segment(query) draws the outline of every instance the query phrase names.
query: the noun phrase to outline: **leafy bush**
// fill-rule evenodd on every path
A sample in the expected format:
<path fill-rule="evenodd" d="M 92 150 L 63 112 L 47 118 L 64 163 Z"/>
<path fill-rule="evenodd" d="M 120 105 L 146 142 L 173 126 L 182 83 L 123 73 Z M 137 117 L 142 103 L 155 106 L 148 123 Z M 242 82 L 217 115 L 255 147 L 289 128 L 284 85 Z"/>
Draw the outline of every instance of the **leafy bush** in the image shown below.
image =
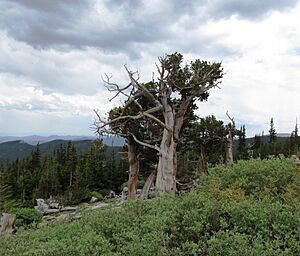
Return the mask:
<path fill-rule="evenodd" d="M 91 191 L 93 192 L 90 192 L 90 196 L 96 197 L 98 200 L 102 200 L 103 199 L 103 195 L 99 192 L 95 191 Z"/>
<path fill-rule="evenodd" d="M 22 226 L 27 228 L 28 227 L 38 223 L 41 222 L 42 218 L 42 214 L 40 214 L 37 210 L 30 208 L 15 208 L 11 211 L 16 215 L 15 227 L 17 227 L 17 228 Z"/>
<path fill-rule="evenodd" d="M 139 200 L 127 202 L 123 208 L 112 208 L 100 209 L 88 212 L 78 222 L 54 224 L 42 228 L 20 232 L 10 241 L 0 240 L 0 250 L 3 255 L 148 255 L 276 255 L 300 255 L 300 235 L 299 231 L 300 219 L 299 202 L 288 203 L 293 194 L 288 188 L 297 187 L 298 173 L 290 159 L 271 159 L 262 161 L 250 160 L 248 168 L 245 161 L 240 162 L 231 169 L 226 167 L 218 167 L 212 170 L 203 180 L 201 185 L 188 193 L 184 193 L 177 197 L 156 198 L 143 201 Z M 246 180 L 251 181 L 251 186 L 241 181 Z M 234 175 L 234 169 L 240 176 Z M 273 184 L 270 189 L 269 182 Z M 253 179 L 254 174 L 258 179 Z"/>
<path fill-rule="evenodd" d="M 266 190 L 275 195 L 284 193 L 288 185 L 293 182 L 297 175 L 295 171 L 295 166 L 292 159 L 280 157 L 276 158 L 272 158 L 262 160 L 258 159 L 253 159 L 246 161 L 239 161 L 232 167 L 228 167 L 221 165 L 209 169 L 209 174 L 204 179 L 204 183 L 214 182 L 218 181 L 220 185 L 221 189 L 229 188 L 233 186 L 233 185 L 244 190 L 246 195 L 252 194 L 257 195 Z"/>

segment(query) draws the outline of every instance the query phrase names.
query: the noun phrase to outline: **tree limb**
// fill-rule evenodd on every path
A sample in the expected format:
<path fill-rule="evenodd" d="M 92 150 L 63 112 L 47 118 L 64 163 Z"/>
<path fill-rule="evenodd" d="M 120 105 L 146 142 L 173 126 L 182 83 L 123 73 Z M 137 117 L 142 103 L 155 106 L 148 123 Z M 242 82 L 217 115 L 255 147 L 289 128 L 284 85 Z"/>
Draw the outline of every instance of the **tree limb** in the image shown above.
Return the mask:
<path fill-rule="evenodd" d="M 148 147 L 157 151 L 160 153 L 161 153 L 161 151 L 159 147 L 154 145 L 152 145 L 148 143 L 138 140 L 134 134 L 132 133 L 130 133 L 130 134 L 139 145 L 140 143 L 140 145 Z"/>
<path fill-rule="evenodd" d="M 131 81 L 132 85 L 138 89 L 143 90 L 141 91 L 145 92 L 145 96 L 149 98 L 152 102 L 154 102 L 156 106 L 161 106 L 160 102 L 157 100 L 156 100 L 154 96 L 143 84 L 139 83 L 138 82 L 133 76 L 133 73 L 130 71 L 128 69 L 126 65 L 124 65 L 125 68 L 128 74 Z"/>
<path fill-rule="evenodd" d="M 155 107 L 153 108 L 152 108 L 143 112 L 141 112 L 137 115 L 133 116 L 132 115 L 128 115 L 120 116 L 111 120 L 107 122 L 103 122 L 103 123 L 100 127 L 99 125 L 99 129 L 101 129 L 106 126 L 119 121 L 128 119 L 137 120 L 138 120 L 146 116 L 147 116 L 150 118 L 151 118 L 156 121 L 159 125 L 163 125 L 165 128 L 165 124 L 150 114 L 158 112 L 162 109 L 159 107 Z M 97 113 L 98 118 L 101 120 L 101 119 Z"/>

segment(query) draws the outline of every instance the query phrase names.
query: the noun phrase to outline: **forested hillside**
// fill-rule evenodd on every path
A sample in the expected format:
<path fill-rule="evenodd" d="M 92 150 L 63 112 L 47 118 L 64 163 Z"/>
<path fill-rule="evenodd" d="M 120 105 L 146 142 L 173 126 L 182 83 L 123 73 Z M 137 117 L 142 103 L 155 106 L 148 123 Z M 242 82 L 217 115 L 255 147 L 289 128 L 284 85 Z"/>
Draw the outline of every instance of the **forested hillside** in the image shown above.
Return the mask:
<path fill-rule="evenodd" d="M 27 149 L 31 150 L 28 157 L 21 158 L 2 166 L 0 173 L 0 186 L 9 186 L 11 193 L 11 198 L 15 200 L 24 206 L 34 206 L 36 198 L 48 198 L 51 196 L 58 198 L 62 201 L 70 203 L 76 203 L 89 198 L 92 191 L 97 191 L 105 195 L 109 190 L 119 191 L 122 185 L 126 180 L 126 164 L 119 154 L 120 148 L 116 147 L 112 148 L 103 144 L 102 140 L 97 139 L 93 141 L 78 141 L 72 142 L 56 141 L 39 145 L 34 147 L 27 144 Z M 15 146 L 14 142 L 6 142 L 9 144 Z M 24 143 L 17 142 L 22 148 Z"/>
<path fill-rule="evenodd" d="M 84 153 L 88 151 L 91 145 L 92 141 L 97 138 L 89 139 L 79 139 L 82 137 L 68 136 L 63 137 L 55 136 L 46 137 L 36 136 L 29 136 L 27 137 L 20 137 L 19 140 L 11 140 L 11 138 L 15 139 L 18 137 L 0 137 L 4 142 L 0 143 L 0 163 L 5 164 L 8 162 L 16 160 L 17 158 L 20 160 L 24 159 L 30 156 L 31 151 L 36 149 L 36 148 L 39 143 L 39 149 L 42 155 L 43 156 L 51 154 L 60 147 L 61 144 L 66 144 L 71 140 L 74 145 L 78 153 Z M 102 140 L 106 147 L 107 151 L 107 155 L 110 155 L 111 150 L 110 147 L 116 147 L 116 150 L 125 144 L 125 141 L 121 138 L 108 136 L 104 136 Z M 71 138 L 67 141 L 66 138 Z M 59 139 L 53 139 L 55 138 L 61 138 Z"/>

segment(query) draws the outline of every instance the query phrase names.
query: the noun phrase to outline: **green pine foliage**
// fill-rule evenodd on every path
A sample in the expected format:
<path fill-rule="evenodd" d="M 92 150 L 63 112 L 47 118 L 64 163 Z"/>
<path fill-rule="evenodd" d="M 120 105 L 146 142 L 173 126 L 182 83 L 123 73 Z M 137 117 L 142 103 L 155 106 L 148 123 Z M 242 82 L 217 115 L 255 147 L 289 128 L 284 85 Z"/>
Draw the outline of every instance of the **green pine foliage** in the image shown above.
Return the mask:
<path fill-rule="evenodd" d="M 128 166 L 117 159 L 117 151 L 114 153 L 115 157 L 107 158 L 105 145 L 102 140 L 98 139 L 92 142 L 90 150 L 84 154 L 78 154 L 74 145 L 71 141 L 65 145 L 61 144 L 60 148 L 51 155 L 47 155 L 42 158 L 39 147 L 32 151 L 31 156 L 23 161 L 17 160 L 2 168 L 3 177 L 1 182 L 6 190 L 9 188 L 11 198 L 20 202 L 23 207 L 31 207 L 37 203 L 35 199 L 40 198 L 47 199 L 51 197 L 58 198 L 64 203 L 75 204 L 85 200 L 89 200 L 91 191 L 97 191 L 104 194 L 108 191 L 113 190 L 117 192 L 121 189 L 121 185 L 126 181 L 127 177 L 126 173 Z"/>
<path fill-rule="evenodd" d="M 290 154 L 298 155 L 299 154 L 300 144 L 300 138 L 298 132 L 298 123 L 296 123 L 295 128 L 290 137 L 289 144 L 290 148 L 289 148 L 290 150 Z"/>
<path fill-rule="evenodd" d="M 273 117 L 272 116 L 270 123 L 269 138 L 269 143 L 271 144 L 275 144 L 277 140 L 277 135 L 274 125 Z"/>
<path fill-rule="evenodd" d="M 249 150 L 248 146 L 246 142 L 246 132 L 245 125 L 243 125 L 238 132 L 238 143 L 237 154 L 236 158 L 240 160 L 245 160 L 249 159 Z"/>
<path fill-rule="evenodd" d="M 200 185 L 188 193 L 182 193 L 177 197 L 167 197 L 141 201 L 141 200 L 127 202 L 124 207 L 100 209 L 85 213 L 81 220 L 68 223 L 53 224 L 35 229 L 20 231 L 9 241 L 0 238 L 0 248 L 2 255 L 146 255 L 268 255 L 300 255 L 299 231 L 300 219 L 300 209 L 299 190 L 300 170 L 296 168 L 292 160 L 281 157 L 261 160 L 253 159 L 246 161 L 239 161 L 231 168 L 222 165 L 209 169 L 207 174 L 203 177 Z M 296 200 L 290 200 L 291 195 L 297 195 Z"/>
<path fill-rule="evenodd" d="M 12 191 L 10 187 L 4 183 L 4 176 L 0 169 L 0 219 L 2 215 L 2 213 L 7 212 L 17 205 L 16 204 L 16 203 L 12 196 Z"/>

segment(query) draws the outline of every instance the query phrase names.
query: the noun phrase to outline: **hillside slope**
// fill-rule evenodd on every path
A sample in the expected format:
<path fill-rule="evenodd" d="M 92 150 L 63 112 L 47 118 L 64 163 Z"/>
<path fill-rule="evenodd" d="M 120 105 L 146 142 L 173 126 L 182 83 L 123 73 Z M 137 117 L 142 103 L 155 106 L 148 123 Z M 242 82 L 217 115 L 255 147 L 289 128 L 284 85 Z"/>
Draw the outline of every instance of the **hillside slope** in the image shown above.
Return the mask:
<path fill-rule="evenodd" d="M 260 255 L 300 255 L 300 234 L 299 230 L 300 220 L 300 170 L 296 168 L 291 159 L 276 158 L 278 159 L 240 161 L 231 168 L 220 166 L 210 169 L 208 175 L 203 176 L 198 187 L 187 193 L 174 197 L 157 198 L 143 201 L 139 200 L 126 203 L 123 208 L 108 208 L 85 212 L 81 220 L 69 223 L 61 222 L 33 229 L 20 231 L 9 241 L 0 238 L 0 255 L 150 255 Z"/>
<path fill-rule="evenodd" d="M 4 164 L 8 161 L 13 161 L 18 158 L 23 160 L 31 154 L 32 150 L 36 149 L 37 146 L 34 146 L 19 140 L 20 141 L 12 141 L 0 143 L 0 163 L 4 163 Z M 43 156 L 53 154 L 53 152 L 61 147 L 61 145 L 66 145 L 69 141 L 61 140 L 56 140 L 48 142 L 39 145 L 40 150 Z M 72 141 L 78 153 L 84 153 L 88 151 L 91 145 L 92 140 L 80 140 L 78 141 Z M 110 157 L 113 149 L 109 146 L 106 146 L 106 155 Z M 119 147 L 114 147 L 115 152 L 118 152 Z"/>

